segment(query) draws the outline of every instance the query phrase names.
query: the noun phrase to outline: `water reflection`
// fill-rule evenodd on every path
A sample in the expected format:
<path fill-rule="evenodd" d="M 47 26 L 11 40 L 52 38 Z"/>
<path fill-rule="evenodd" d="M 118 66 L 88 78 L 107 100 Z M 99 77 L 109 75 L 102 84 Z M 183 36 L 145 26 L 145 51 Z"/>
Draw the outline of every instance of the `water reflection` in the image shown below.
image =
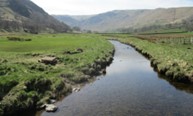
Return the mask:
<path fill-rule="evenodd" d="M 162 75 L 159 75 L 159 78 L 165 80 L 170 84 L 172 85 L 178 90 L 184 91 L 188 93 L 193 94 L 193 85 L 191 84 L 180 83 L 178 82 L 173 81 Z"/>
<path fill-rule="evenodd" d="M 41 116 L 104 116 L 141 116 L 166 116 L 175 116 L 182 115 L 187 116 L 192 115 L 193 107 L 193 95 L 175 88 L 175 87 L 179 88 L 174 84 L 170 84 L 162 78 L 160 78 L 156 72 L 152 69 L 148 60 L 129 46 L 120 43 L 115 41 L 110 41 L 115 45 L 116 51 L 113 63 L 107 69 L 107 75 L 99 77 L 100 79 L 91 84 L 86 85 L 80 92 L 71 94 L 67 97 L 61 102 L 57 103 L 59 110 L 55 113 L 48 113 L 44 112 Z"/>

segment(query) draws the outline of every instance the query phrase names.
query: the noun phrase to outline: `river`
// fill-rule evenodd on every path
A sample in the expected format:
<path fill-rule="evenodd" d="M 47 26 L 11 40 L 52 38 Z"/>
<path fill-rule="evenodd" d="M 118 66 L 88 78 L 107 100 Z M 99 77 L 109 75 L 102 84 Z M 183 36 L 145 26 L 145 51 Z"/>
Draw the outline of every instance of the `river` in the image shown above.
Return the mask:
<path fill-rule="evenodd" d="M 73 93 L 65 98 L 60 102 L 56 104 L 59 108 L 57 112 L 53 113 L 49 113 L 43 112 L 41 116 L 182 116 L 180 115 L 187 116 L 193 115 L 193 94 L 191 93 L 190 86 L 177 83 L 173 83 L 166 80 L 159 76 L 153 69 L 150 65 L 150 61 L 143 56 L 130 46 L 121 43 L 116 41 L 110 41 L 115 47 L 115 54 L 113 63 L 107 68 L 107 75 L 97 77 L 96 81 L 92 83 L 85 85 L 78 93 Z"/>

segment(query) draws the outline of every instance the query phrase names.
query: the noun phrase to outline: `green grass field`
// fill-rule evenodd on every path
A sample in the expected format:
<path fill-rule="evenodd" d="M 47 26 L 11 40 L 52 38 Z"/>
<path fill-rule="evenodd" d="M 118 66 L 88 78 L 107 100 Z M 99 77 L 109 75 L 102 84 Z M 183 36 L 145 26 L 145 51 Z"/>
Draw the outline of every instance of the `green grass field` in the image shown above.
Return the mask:
<path fill-rule="evenodd" d="M 111 39 L 115 39 L 127 44 L 134 46 L 137 50 L 149 58 L 153 67 L 159 72 L 165 75 L 172 80 L 183 82 L 193 82 L 193 52 L 192 33 L 174 34 L 170 34 L 153 34 L 139 35 L 135 36 L 126 34 L 105 34 L 101 35 L 93 34 L 42 34 L 36 35 L 20 34 L 6 35 L 0 36 L 0 109 L 0 115 L 6 113 L 10 114 L 19 111 L 42 105 L 44 103 L 48 102 L 52 98 L 57 98 L 72 91 L 72 87 L 85 82 L 92 80 L 92 77 L 99 74 L 100 70 L 105 67 L 112 58 L 114 47 L 104 38 Z M 57 59 L 57 64 L 53 65 L 48 65 L 38 62 L 41 59 L 46 57 L 53 57 Z M 81 49 L 81 52 L 77 51 Z"/>
<path fill-rule="evenodd" d="M 125 34 L 121 35 L 118 34 L 114 35 L 107 35 L 108 37 L 116 39 L 124 43 L 129 44 L 133 46 L 140 52 L 146 56 L 151 60 L 152 65 L 157 71 L 171 79 L 180 82 L 190 83 L 189 82 L 193 83 L 193 40 L 190 33 L 184 34 L 183 32 L 183 36 L 182 38 L 182 34 L 178 34 L 156 35 L 148 35 L 133 36 Z M 140 39 L 136 37 L 140 37 L 142 39 Z"/>
<path fill-rule="evenodd" d="M 107 62 L 112 56 L 114 47 L 106 40 L 102 36 L 98 35 L 76 34 L 52 34 L 30 35 L 19 35 L 14 35 L 0 36 L 0 101 L 0 115 L 3 113 L 12 113 L 19 110 L 25 109 L 36 106 L 49 101 L 50 98 L 56 98 L 67 93 L 71 91 L 71 87 L 76 84 L 88 81 L 94 75 L 102 68 L 102 62 Z M 42 58 L 51 56 L 57 58 L 57 65 L 47 65 L 43 63 L 37 62 Z M 11 41 L 6 37 L 15 37 L 25 39 L 29 39 L 32 41 Z M 77 52 L 78 48 L 82 50 L 81 52 Z M 97 61 L 101 62 L 98 64 L 93 64 Z"/>

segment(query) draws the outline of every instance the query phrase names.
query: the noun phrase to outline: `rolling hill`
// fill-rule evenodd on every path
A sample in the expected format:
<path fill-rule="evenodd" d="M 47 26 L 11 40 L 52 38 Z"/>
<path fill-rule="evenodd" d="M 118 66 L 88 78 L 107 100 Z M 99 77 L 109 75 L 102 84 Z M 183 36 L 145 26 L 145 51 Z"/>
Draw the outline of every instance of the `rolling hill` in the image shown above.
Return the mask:
<path fill-rule="evenodd" d="M 66 24 L 60 22 L 53 17 L 51 16 L 47 13 L 41 8 L 29 0 L 0 0 L 0 31 L 17 32 L 23 31 L 32 33 L 45 32 L 65 32 L 70 29 L 69 28 Z"/>
<path fill-rule="evenodd" d="M 193 7 L 181 7 L 179 8 L 172 8 L 164 9 L 166 8 L 161 8 L 150 10 L 117 10 L 104 13 L 95 15 L 87 16 L 85 17 L 87 18 L 82 18 L 85 16 L 69 16 L 63 15 L 57 16 L 55 15 L 54 17 L 66 23 L 71 26 L 77 26 L 83 29 L 95 31 L 102 32 L 116 31 L 117 29 L 132 28 L 141 28 L 146 26 L 159 25 L 171 24 L 180 23 L 184 20 L 192 16 L 193 14 Z"/>

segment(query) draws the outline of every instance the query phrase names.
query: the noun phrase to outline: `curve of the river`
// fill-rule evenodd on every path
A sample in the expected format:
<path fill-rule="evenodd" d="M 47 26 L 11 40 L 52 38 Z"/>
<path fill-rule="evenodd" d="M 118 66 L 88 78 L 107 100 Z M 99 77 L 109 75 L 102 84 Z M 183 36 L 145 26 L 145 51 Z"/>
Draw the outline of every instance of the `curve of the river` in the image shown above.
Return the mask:
<path fill-rule="evenodd" d="M 182 84 L 175 84 L 165 80 L 158 75 L 153 69 L 150 65 L 150 61 L 143 56 L 130 46 L 121 43 L 116 41 L 111 41 L 112 44 L 114 44 L 116 50 L 113 63 L 107 68 L 107 74 L 104 76 L 99 76 L 95 82 L 88 84 L 82 88 L 79 92 L 73 93 L 65 98 L 64 100 L 56 104 L 59 108 L 57 112 L 53 113 L 49 113 L 43 112 L 41 116 L 182 116 L 189 116 L 193 115 L 193 94 L 189 91 L 188 87 Z M 186 89 L 182 89 L 185 87 Z"/>

